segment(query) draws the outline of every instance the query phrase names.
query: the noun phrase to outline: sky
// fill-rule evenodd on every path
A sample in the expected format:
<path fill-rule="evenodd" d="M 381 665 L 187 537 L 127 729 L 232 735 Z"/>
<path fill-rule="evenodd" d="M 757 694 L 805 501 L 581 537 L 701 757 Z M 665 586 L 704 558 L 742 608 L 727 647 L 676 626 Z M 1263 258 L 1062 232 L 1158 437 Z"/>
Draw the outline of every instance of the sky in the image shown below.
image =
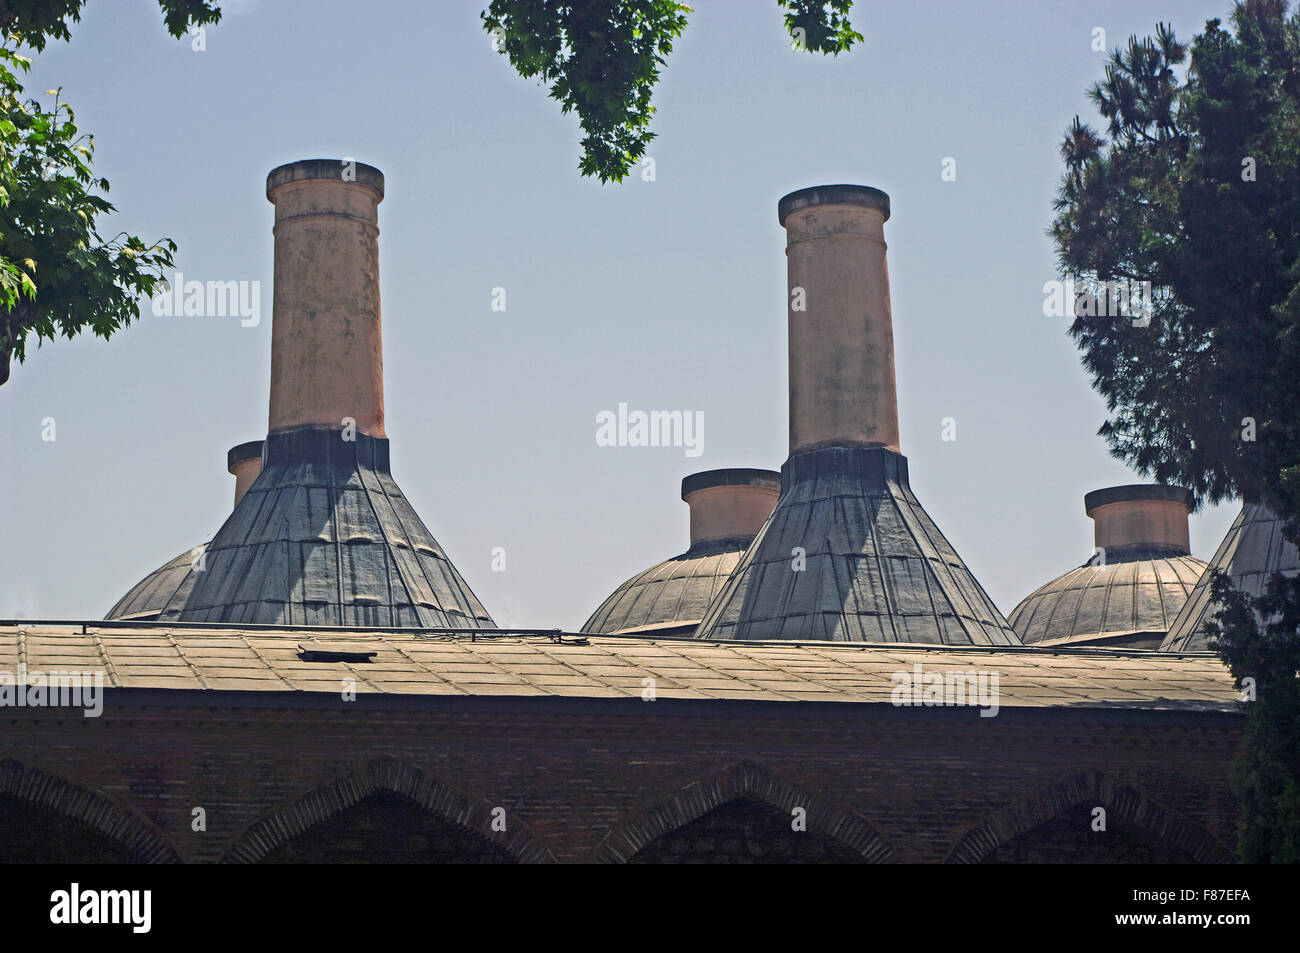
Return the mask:
<path fill-rule="evenodd" d="M 1186 39 L 1229 10 L 1228 0 L 858 2 L 851 19 L 866 42 L 836 59 L 792 51 L 774 2 L 699 0 L 654 92 L 653 170 L 607 186 L 578 175 L 578 122 L 493 50 L 478 18 L 485 0 L 405 4 L 396 0 L 224 0 L 224 20 L 198 37 L 170 38 L 155 0 L 90 0 L 70 39 L 39 54 L 25 84 L 31 96 L 57 86 L 95 142 L 95 164 L 117 209 L 104 230 L 175 239 L 185 279 L 260 282 L 261 323 L 246 328 L 239 317 L 155 317 L 146 301 L 141 320 L 108 341 L 85 335 L 36 347 L 0 389 L 0 618 L 98 619 L 145 573 L 215 534 L 232 505 L 227 449 L 266 435 L 270 357 L 273 209 L 264 196 L 266 172 L 295 159 L 352 157 L 383 170 L 387 193 L 379 211 L 386 409 L 394 478 L 500 626 L 576 628 L 623 579 L 688 547 L 682 476 L 717 467 L 779 468 L 788 453 L 784 233 L 776 221 L 779 197 L 802 187 L 846 181 L 885 189 L 901 438 L 916 495 L 1002 611 L 1093 553 L 1084 493 L 1143 479 L 1110 456 L 1096 432 L 1105 416 L 1061 319 L 1043 316 L 1044 283 L 1056 277 L 1049 227 L 1063 132 L 1075 114 L 1097 121 L 1084 93 L 1101 76 L 1106 56 L 1091 49 L 1099 27 L 1110 49 L 1167 21 Z M 703 453 L 690 458 L 683 447 L 599 447 L 595 417 L 618 407 L 703 413 Z M 1240 507 L 1230 502 L 1191 516 L 1192 553 L 1208 560 Z M 956 420 L 956 440 L 942 440 L 945 417 Z M 505 311 L 492 309 L 496 288 L 505 289 Z M 955 181 L 940 176 L 947 158 L 955 160 Z"/>

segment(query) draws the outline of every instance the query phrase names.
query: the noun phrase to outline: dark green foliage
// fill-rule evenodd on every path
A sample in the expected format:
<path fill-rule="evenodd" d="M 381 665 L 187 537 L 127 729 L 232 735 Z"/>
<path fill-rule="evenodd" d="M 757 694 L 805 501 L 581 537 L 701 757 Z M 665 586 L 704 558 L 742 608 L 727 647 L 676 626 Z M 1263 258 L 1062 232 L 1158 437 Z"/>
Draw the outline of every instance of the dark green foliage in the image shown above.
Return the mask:
<path fill-rule="evenodd" d="M 1101 431 L 1116 456 L 1161 481 L 1182 483 L 1212 502 L 1235 496 L 1257 499 L 1283 496 L 1282 473 L 1300 461 L 1300 157 L 1299 102 L 1291 85 L 1300 56 L 1297 20 L 1282 21 L 1282 3 L 1258 2 L 1239 7 L 1235 39 L 1212 20 L 1193 45 L 1190 80 L 1180 85 L 1174 71 L 1187 60 L 1187 51 L 1166 28 L 1115 53 L 1092 97 L 1109 124 L 1105 136 L 1076 120 L 1061 149 L 1066 164 L 1053 229 L 1061 270 L 1088 281 L 1149 280 L 1154 288 L 1152 320 L 1146 328 L 1113 316 L 1078 316 L 1070 330 L 1109 412 Z M 1255 420 L 1255 441 L 1241 439 L 1246 417 Z M 1243 181 L 1245 159 L 1254 159 L 1255 181 Z M 1300 494 L 1284 509 L 1300 513 Z"/>
<path fill-rule="evenodd" d="M 1300 666 L 1300 577 L 1274 576 L 1263 596 L 1254 600 L 1233 586 L 1227 576 L 1220 574 L 1213 580 L 1212 594 L 1219 606 L 1215 620 L 1209 624 L 1212 646 L 1223 656 L 1241 687 L 1250 688 L 1254 695 L 1241 751 L 1233 767 L 1231 783 L 1239 801 L 1238 858 L 1247 863 L 1300 863 L 1300 683 L 1295 676 Z"/>
<path fill-rule="evenodd" d="M 38 52 L 44 49 L 50 39 L 69 40 L 69 21 L 78 22 L 86 0 L 0 0 L 0 26 L 6 38 L 18 41 Z M 163 12 L 166 27 L 171 35 L 178 37 L 192 25 L 199 26 L 217 23 L 221 15 L 216 3 L 211 0 L 157 0 Z"/>
<path fill-rule="evenodd" d="M 516 70 L 526 78 L 537 77 L 550 84 L 550 96 L 561 103 L 563 113 L 577 112 L 583 132 L 581 174 L 619 182 L 644 154 L 647 143 L 655 135 L 647 130 L 654 110 L 650 101 L 663 59 L 685 27 L 689 7 L 671 0 L 579 0 L 559 4 L 544 0 L 495 0 L 481 16 L 488 32 L 502 39 L 501 47 Z"/>
<path fill-rule="evenodd" d="M 601 182 L 623 181 L 656 135 L 648 129 L 654 110 L 650 100 L 671 45 L 684 32 L 691 7 L 672 0 L 494 0 L 481 16 L 487 33 L 499 39 L 499 48 L 521 76 L 548 83 L 551 98 L 560 101 L 563 113 L 576 112 L 583 132 L 580 174 L 598 177 Z M 863 37 L 852 30 L 847 15 L 853 0 L 778 0 L 787 27 L 802 49 L 834 54 L 847 50 Z"/>
<path fill-rule="evenodd" d="M 853 0 L 777 0 L 778 6 L 785 10 L 784 21 L 787 29 L 798 48 L 811 52 L 827 53 L 833 55 L 849 51 L 855 42 L 863 42 L 863 35 L 854 31 L 848 17 Z"/>
<path fill-rule="evenodd" d="M 115 209 L 105 198 L 110 183 L 92 174 L 93 137 L 78 132 L 72 108 L 55 97 L 53 108 L 47 111 L 36 99 L 24 99 L 19 74 L 30 69 L 30 61 L 16 52 L 20 44 L 42 50 L 49 39 L 67 39 L 69 20 L 78 21 L 84 0 L 0 0 L 0 230 L 0 385 L 8 379 L 11 359 L 25 360 L 28 335 L 40 341 L 62 336 L 70 338 L 86 328 L 104 339 L 139 316 L 139 297 L 151 295 L 177 248 L 169 239 L 148 243 L 124 232 L 108 238 L 100 233 L 99 222 Z M 190 26 L 216 22 L 221 13 L 204 0 L 159 0 L 168 30 L 178 37 Z"/>
<path fill-rule="evenodd" d="M 1166 26 L 1114 53 L 1090 97 L 1107 123 L 1104 134 L 1075 119 L 1060 149 L 1065 164 L 1052 231 L 1062 273 L 1093 283 L 1125 279 L 1152 284 L 1150 324 L 1121 316 L 1078 313 L 1070 331 L 1109 413 L 1100 431 L 1115 455 L 1149 477 L 1191 487 L 1201 499 L 1216 501 L 1236 496 L 1265 503 L 1286 520 L 1289 540 L 1300 540 L 1300 19 L 1283 0 L 1247 0 L 1234 6 L 1231 33 L 1213 19 L 1187 49 Z M 1277 576 L 1256 604 L 1221 578 L 1212 590 L 1221 603 L 1215 645 L 1238 679 L 1253 678 L 1260 689 L 1234 780 L 1242 803 L 1241 857 L 1252 860 L 1296 859 L 1300 818 L 1300 725 L 1296 705 L 1300 585 Z"/>

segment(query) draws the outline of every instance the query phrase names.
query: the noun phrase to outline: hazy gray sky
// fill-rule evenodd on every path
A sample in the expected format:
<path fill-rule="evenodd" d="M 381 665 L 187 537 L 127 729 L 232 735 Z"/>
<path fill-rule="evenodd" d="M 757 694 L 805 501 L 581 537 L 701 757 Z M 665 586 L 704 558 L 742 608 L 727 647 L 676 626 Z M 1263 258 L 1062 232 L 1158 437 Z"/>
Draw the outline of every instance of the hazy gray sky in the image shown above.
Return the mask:
<path fill-rule="evenodd" d="M 288 160 L 350 156 L 382 169 L 388 190 L 379 215 L 387 414 L 395 478 L 499 625 L 576 627 L 626 577 L 687 547 L 687 510 L 678 489 L 686 473 L 723 466 L 779 467 L 787 453 L 785 261 L 776 200 L 795 188 L 842 181 L 880 187 L 892 196 L 889 244 L 902 441 L 916 494 L 1005 614 L 1042 582 L 1084 561 L 1093 546 L 1083 493 L 1138 478 L 1110 456 L 1095 432 L 1104 417 L 1061 319 L 1043 317 L 1043 283 L 1056 276 L 1048 228 L 1062 133 L 1104 67 L 1091 32 L 1104 27 L 1110 48 L 1167 20 L 1187 39 L 1229 8 L 1228 0 L 951 3 L 859 0 L 852 20 L 867 42 L 838 60 L 792 52 L 774 2 L 700 0 L 655 92 L 655 180 L 603 186 L 577 175 L 578 124 L 492 50 L 477 18 L 484 1 L 224 0 L 225 21 L 205 32 L 203 52 L 167 36 L 154 0 L 92 0 L 71 39 L 37 56 L 28 92 L 59 86 L 96 142 L 95 168 L 112 182 L 113 228 L 179 242 L 178 268 L 191 280 L 261 281 L 263 320 L 145 317 L 109 342 L 85 336 L 35 349 L 0 390 L 0 616 L 99 618 L 143 574 L 213 534 L 228 513 L 234 484 L 224 464 L 228 447 L 266 435 L 274 210 L 264 197 L 265 173 Z M 688 459 L 681 448 L 597 447 L 596 414 L 618 406 L 704 412 L 704 455 Z M 1193 551 L 1208 559 L 1238 508 L 1230 503 L 1192 517 Z M 941 441 L 942 418 L 956 418 L 957 441 Z M 940 180 L 943 158 L 957 159 L 957 181 Z M 495 287 L 507 289 L 507 311 L 490 309 Z M 506 548 L 506 572 L 492 572 L 491 553 Z M 53 417 L 57 440 L 42 441 L 42 420 Z"/>

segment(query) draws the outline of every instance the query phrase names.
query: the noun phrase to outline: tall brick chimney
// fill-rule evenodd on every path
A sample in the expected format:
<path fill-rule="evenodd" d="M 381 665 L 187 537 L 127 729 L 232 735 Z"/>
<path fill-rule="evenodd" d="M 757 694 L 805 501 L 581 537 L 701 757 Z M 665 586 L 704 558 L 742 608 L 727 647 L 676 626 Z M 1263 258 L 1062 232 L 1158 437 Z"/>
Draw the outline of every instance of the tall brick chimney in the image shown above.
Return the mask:
<path fill-rule="evenodd" d="M 782 488 L 776 507 L 705 614 L 694 635 L 703 639 L 763 639 L 922 643 L 950 645 L 1017 645 L 1020 640 L 910 491 L 906 458 L 900 454 L 892 326 L 884 224 L 890 217 L 890 198 L 877 188 L 830 184 L 787 194 L 778 204 L 778 222 L 786 228 L 789 336 L 790 455 L 782 469 Z"/>
<path fill-rule="evenodd" d="M 384 421 L 378 256 L 378 205 L 384 196 L 384 178 L 377 168 L 350 160 L 304 160 L 275 168 L 268 176 L 265 193 L 275 207 L 275 254 L 269 430 L 261 458 L 262 475 L 237 489 L 237 506 L 206 548 L 207 569 L 198 575 L 179 618 L 183 621 L 490 629 L 493 621 L 393 480 Z M 235 450 L 229 459 L 232 471 L 253 465 Z"/>
<path fill-rule="evenodd" d="M 275 433 L 306 426 L 338 428 L 351 418 L 360 432 L 376 437 L 385 437 L 378 253 L 378 205 L 384 197 L 384 177 L 375 167 L 346 160 L 304 160 L 275 168 L 267 178 L 266 196 L 275 206 L 275 253 L 269 432 Z"/>
<path fill-rule="evenodd" d="M 899 447 L 891 304 L 883 228 L 890 215 L 890 197 L 878 189 L 847 184 L 802 189 L 784 197 L 778 206 L 778 220 L 785 228 L 789 295 L 789 355 L 790 454 L 828 447 L 884 447 L 897 452 Z"/>

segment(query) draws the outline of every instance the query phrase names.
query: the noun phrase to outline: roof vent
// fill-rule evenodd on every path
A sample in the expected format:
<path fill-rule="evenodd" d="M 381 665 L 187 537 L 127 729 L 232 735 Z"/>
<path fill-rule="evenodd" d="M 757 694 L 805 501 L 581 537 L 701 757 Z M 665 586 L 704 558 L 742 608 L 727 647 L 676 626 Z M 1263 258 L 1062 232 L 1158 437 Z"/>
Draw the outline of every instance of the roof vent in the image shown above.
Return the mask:
<path fill-rule="evenodd" d="M 261 472 L 265 440 L 256 440 L 237 445 L 228 452 L 228 470 L 236 479 L 233 507 L 237 507 L 249 487 Z"/>
<path fill-rule="evenodd" d="M 1095 490 L 1084 496 L 1085 513 L 1093 519 L 1095 544 L 1099 554 L 1104 552 L 1106 561 L 1115 561 L 1118 554 L 1131 551 L 1172 555 L 1186 555 L 1190 553 L 1188 517 L 1194 498 L 1190 491 L 1181 487 L 1153 484 L 1133 484 Z"/>
<path fill-rule="evenodd" d="M 316 644 L 298 644 L 298 650 L 299 658 L 305 662 L 328 662 L 369 663 L 377 653 L 375 649 L 362 646 L 334 646 L 326 647 Z"/>

